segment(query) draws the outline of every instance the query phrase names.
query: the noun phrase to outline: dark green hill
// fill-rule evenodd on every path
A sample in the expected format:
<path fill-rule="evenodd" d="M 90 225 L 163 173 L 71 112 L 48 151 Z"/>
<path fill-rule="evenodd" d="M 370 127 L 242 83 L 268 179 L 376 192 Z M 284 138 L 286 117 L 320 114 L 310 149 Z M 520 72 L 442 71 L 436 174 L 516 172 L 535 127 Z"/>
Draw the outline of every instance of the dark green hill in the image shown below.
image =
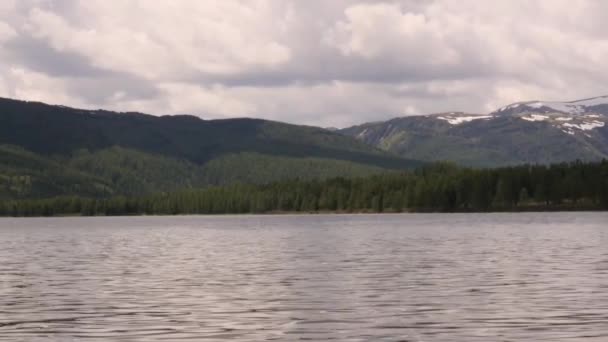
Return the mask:
<path fill-rule="evenodd" d="M 199 164 L 227 154 L 253 152 L 269 155 L 291 157 L 314 157 L 350 161 L 375 166 L 391 168 L 406 168 L 418 165 L 419 163 L 399 158 L 340 134 L 314 127 L 293 125 L 257 119 L 204 120 L 191 116 L 164 116 L 160 117 L 138 113 L 119 113 L 104 111 L 90 111 L 23 101 L 0 99 L 0 144 L 17 145 L 33 152 L 45 155 L 71 155 L 74 151 L 84 149 L 94 151 L 116 146 L 183 159 Z"/>
<path fill-rule="evenodd" d="M 118 113 L 99 110 L 89 111 L 39 103 L 0 99 L 0 159 L 0 197 L 9 198 L 38 197 L 64 195 L 104 196 L 121 194 L 132 195 L 238 182 L 263 183 L 295 178 L 306 179 L 342 176 L 363 176 L 390 170 L 413 168 L 421 163 L 400 158 L 343 135 L 319 128 L 254 119 L 206 120 L 187 115 L 158 117 L 139 113 Z"/>

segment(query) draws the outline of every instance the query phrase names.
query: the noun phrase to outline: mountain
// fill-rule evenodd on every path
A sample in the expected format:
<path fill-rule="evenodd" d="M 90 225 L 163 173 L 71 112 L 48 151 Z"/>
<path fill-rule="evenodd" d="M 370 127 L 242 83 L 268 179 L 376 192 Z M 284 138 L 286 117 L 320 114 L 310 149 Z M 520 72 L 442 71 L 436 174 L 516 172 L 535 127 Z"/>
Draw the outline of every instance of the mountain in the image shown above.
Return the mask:
<path fill-rule="evenodd" d="M 193 116 L 155 116 L 138 113 L 120 113 L 101 110 L 87 110 L 0 98 L 0 198 L 21 198 L 66 195 L 106 196 L 113 195 L 134 195 L 237 182 L 263 183 L 292 178 L 310 179 L 343 176 L 361 176 L 418 166 L 420 162 L 403 159 L 336 132 L 314 127 L 293 125 L 258 119 L 203 120 Z"/>
<path fill-rule="evenodd" d="M 593 161 L 608 158 L 608 96 L 569 102 L 555 102 L 535 101 L 515 103 L 486 114 L 476 114 L 457 112 L 395 118 L 388 121 L 369 123 L 339 130 L 343 134 L 354 137 L 366 143 L 400 155 L 404 157 L 428 161 L 447 160 L 470 166 L 501 166 L 528 163 L 548 163 L 577 160 Z"/>

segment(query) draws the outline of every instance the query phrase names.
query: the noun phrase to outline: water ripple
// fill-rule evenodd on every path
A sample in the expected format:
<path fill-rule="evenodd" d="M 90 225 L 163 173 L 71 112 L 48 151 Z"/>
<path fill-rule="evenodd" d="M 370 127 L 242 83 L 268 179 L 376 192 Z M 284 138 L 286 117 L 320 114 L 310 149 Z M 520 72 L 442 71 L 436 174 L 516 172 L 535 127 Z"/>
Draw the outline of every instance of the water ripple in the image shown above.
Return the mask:
<path fill-rule="evenodd" d="M 183 341 L 260 340 L 411 341 L 608 341 L 608 245 L 607 214 L 601 213 L 516 214 L 277 216 L 0 219 L 0 341 Z"/>

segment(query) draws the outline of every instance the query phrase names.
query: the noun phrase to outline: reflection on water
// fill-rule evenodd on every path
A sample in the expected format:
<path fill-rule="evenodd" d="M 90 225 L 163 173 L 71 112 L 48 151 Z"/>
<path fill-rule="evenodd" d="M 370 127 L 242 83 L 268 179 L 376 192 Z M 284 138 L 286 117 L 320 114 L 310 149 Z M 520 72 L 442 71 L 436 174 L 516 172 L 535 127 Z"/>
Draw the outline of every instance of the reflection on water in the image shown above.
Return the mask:
<path fill-rule="evenodd" d="M 0 219 L 0 341 L 79 341 L 85 339 L 103 341 L 230 340 L 451 341 L 608 341 L 608 215 L 604 213 L 556 213 L 548 214 L 510 214 L 287 216 Z"/>

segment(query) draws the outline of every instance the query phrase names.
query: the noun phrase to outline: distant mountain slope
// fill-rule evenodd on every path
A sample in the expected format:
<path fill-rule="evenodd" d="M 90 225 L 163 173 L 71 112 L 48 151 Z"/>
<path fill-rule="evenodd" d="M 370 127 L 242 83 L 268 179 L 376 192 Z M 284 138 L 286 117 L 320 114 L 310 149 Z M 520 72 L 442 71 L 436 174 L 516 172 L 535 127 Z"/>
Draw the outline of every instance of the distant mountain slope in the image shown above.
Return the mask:
<path fill-rule="evenodd" d="M 395 169 L 412 168 L 422 163 L 400 158 L 349 137 L 323 129 L 255 119 L 205 120 L 190 116 L 167 116 L 159 117 L 137 113 L 117 113 L 105 111 L 89 111 L 0 98 L 0 198 L 19 198 L 70 195 L 105 196 L 122 194 L 131 195 L 235 182 L 264 183 L 293 178 L 308 179 L 315 178 L 363 176 Z"/>
<path fill-rule="evenodd" d="M 183 159 L 199 164 L 227 154 L 249 152 L 288 157 L 313 157 L 343 160 L 382 167 L 403 168 L 414 166 L 419 163 L 399 158 L 340 134 L 316 127 L 301 126 L 256 119 L 203 120 L 192 116 L 164 116 L 160 117 L 138 113 L 119 113 L 104 111 L 90 111 L 23 101 L 0 99 L 0 143 L 20 146 L 33 152 L 45 155 L 68 155 L 79 149 L 97 150 L 117 146 Z"/>
<path fill-rule="evenodd" d="M 590 99 L 570 102 L 545 102 L 535 101 L 512 104 L 491 113 L 482 115 L 457 112 L 397 118 L 382 122 L 365 124 L 344 129 L 339 132 L 383 149 L 396 153 L 404 157 L 428 161 L 447 160 L 474 166 L 496 166 L 526 163 L 545 163 L 569 161 L 577 159 L 593 161 L 608 158 L 608 97 L 598 97 Z"/>

